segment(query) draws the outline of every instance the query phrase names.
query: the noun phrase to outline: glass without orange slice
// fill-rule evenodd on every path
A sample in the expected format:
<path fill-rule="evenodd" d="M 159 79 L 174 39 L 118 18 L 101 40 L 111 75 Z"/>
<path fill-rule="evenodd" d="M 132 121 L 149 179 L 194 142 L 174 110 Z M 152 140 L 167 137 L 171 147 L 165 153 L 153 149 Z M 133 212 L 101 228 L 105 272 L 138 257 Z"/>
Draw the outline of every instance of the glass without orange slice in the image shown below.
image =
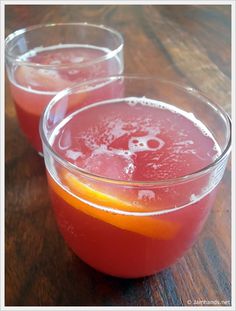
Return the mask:
<path fill-rule="evenodd" d="M 210 120 L 220 120 L 216 109 L 202 101 L 200 96 L 191 100 L 199 102 L 191 106 L 195 114 L 186 112 L 180 105 L 184 96 L 183 107 L 194 96 L 174 85 L 151 78 L 125 77 L 110 77 L 86 82 L 63 92 L 53 99 L 45 111 L 42 121 L 41 133 L 44 144 L 44 154 L 51 197 L 59 229 L 67 244 L 82 260 L 99 271 L 115 276 L 128 278 L 141 277 L 153 274 L 173 264 L 193 244 L 202 228 L 213 204 L 217 186 L 223 174 L 225 161 L 219 167 L 215 161 L 221 157 L 221 147 L 216 139 L 217 135 L 213 135 L 205 124 L 207 108 L 213 116 Z M 70 113 L 67 102 L 68 95 L 84 92 L 90 100 L 93 87 L 100 84 L 109 85 L 109 97 L 105 100 L 93 103 Z M 162 88 L 171 90 L 168 94 L 176 94 L 175 101 L 180 101 L 179 107 L 159 99 Z M 203 121 L 196 118 L 200 105 L 204 105 Z M 66 118 L 60 113 L 55 112 L 67 111 Z M 118 85 L 122 91 L 118 94 L 115 90 Z M 222 142 L 222 134 L 218 141 Z M 142 93 L 139 97 L 134 95 Z"/>
<path fill-rule="evenodd" d="M 99 76 L 106 76 L 112 74 L 120 74 L 123 70 L 123 61 L 122 57 L 123 41 L 122 36 L 117 32 L 107 27 L 85 23 L 71 23 L 65 24 L 61 23 L 59 24 L 52 24 L 38 25 L 18 30 L 7 37 L 6 42 L 6 59 L 7 71 L 10 83 L 11 91 L 15 106 L 20 127 L 34 148 L 40 153 L 42 153 L 42 147 L 39 135 L 39 121 L 41 114 L 51 99 L 60 91 L 71 86 L 76 82 L 86 81 L 87 79 Z M 83 96 L 73 96 L 70 101 L 74 105 L 85 104 Z"/>

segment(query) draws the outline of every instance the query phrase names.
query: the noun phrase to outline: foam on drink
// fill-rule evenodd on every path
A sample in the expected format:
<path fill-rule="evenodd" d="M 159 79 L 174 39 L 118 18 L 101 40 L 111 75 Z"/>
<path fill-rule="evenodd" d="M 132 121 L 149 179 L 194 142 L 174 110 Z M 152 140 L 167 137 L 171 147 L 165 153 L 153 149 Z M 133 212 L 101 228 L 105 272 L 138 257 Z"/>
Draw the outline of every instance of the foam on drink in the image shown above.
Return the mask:
<path fill-rule="evenodd" d="M 90 78 L 91 69 L 82 70 L 79 66 L 85 63 L 91 63 L 95 60 L 107 55 L 110 51 L 108 48 L 103 48 L 91 45 L 71 44 L 62 44 L 46 47 L 39 46 L 23 54 L 19 59 L 20 61 L 39 65 L 38 67 L 22 65 L 15 67 L 14 79 L 9 75 L 12 84 L 19 88 L 31 93 L 35 93 L 45 95 L 55 95 L 60 90 L 70 86 L 72 82 L 78 81 L 80 77 L 86 79 Z M 109 66 L 113 67 L 112 71 L 120 74 L 122 70 L 120 62 L 117 56 L 112 62 L 107 61 L 105 65 L 97 63 L 96 66 L 96 70 L 91 77 L 95 78 L 97 71 L 98 77 L 110 71 Z M 79 68 L 69 68 L 70 65 L 78 65 Z M 117 66 L 117 70 L 113 68 Z M 44 68 L 40 66 L 41 65 L 46 67 Z M 59 66 L 65 66 L 60 68 Z M 47 66 L 52 66 L 48 68 Z"/>
<path fill-rule="evenodd" d="M 91 173 L 114 179 L 127 180 L 154 180 L 179 177 L 201 169 L 212 162 L 220 153 L 220 149 L 210 132 L 203 123 L 196 119 L 192 113 L 188 113 L 169 104 L 141 97 L 143 98 L 127 98 L 114 100 L 112 105 L 105 102 L 81 109 L 75 112 L 57 126 L 51 138 L 51 143 L 56 152 L 67 158 L 68 161 Z M 66 148 L 61 148 L 61 139 L 67 142 Z M 78 151 L 78 157 L 73 156 Z"/>

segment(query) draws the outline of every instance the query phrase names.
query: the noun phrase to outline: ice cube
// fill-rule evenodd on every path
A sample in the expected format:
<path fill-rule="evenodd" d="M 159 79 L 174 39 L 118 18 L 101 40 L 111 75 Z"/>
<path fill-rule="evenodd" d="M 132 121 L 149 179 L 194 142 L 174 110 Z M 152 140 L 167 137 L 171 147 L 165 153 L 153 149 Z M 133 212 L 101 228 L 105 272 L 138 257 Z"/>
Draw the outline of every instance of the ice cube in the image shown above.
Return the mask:
<path fill-rule="evenodd" d="M 131 159 L 128 159 L 127 157 L 110 152 L 102 153 L 98 153 L 94 152 L 91 156 L 86 159 L 84 163 L 84 169 L 85 169 L 94 174 L 96 174 L 109 178 L 120 180 L 129 180 L 132 178 L 132 174 L 134 170 L 134 167 Z"/>

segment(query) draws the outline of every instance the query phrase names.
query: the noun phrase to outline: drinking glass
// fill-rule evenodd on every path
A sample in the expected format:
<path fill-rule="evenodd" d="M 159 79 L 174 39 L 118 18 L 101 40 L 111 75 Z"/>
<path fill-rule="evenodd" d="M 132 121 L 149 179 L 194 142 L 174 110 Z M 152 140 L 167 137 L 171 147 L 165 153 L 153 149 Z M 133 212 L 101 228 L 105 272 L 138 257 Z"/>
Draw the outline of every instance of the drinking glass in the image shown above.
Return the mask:
<path fill-rule="evenodd" d="M 57 92 L 72 85 L 76 82 L 80 82 L 90 79 L 109 75 L 120 74 L 123 72 L 123 40 L 122 35 L 113 29 L 102 25 L 96 25 L 85 23 L 62 23 L 58 24 L 45 24 L 33 26 L 15 31 L 6 38 L 6 66 L 12 94 L 20 127 L 27 138 L 34 148 L 40 153 L 42 149 L 39 133 L 38 131 L 40 115 L 45 107 Z M 84 101 L 81 98 L 81 107 Z"/>
<path fill-rule="evenodd" d="M 96 269 L 110 275 L 126 278 L 133 278 L 151 275 L 175 263 L 192 245 L 200 233 L 214 203 L 217 187 L 223 176 L 231 148 L 231 122 L 229 116 L 220 107 L 198 91 L 186 86 L 181 86 L 169 81 L 163 81 L 153 77 L 123 76 L 114 76 L 93 80 L 78 84 L 57 94 L 50 102 L 41 118 L 40 131 L 51 199 L 59 229 L 69 247 L 85 262 Z M 88 97 L 90 104 L 80 109 L 79 98 Z M 98 88 L 101 93 L 99 100 L 95 95 Z"/>

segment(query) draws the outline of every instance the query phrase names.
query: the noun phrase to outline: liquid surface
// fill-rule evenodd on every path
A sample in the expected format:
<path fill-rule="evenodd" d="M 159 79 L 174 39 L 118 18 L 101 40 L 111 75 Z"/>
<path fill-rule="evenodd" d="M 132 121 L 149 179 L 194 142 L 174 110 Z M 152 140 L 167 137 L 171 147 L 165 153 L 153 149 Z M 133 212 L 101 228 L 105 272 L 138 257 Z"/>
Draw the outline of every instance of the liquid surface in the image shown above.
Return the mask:
<path fill-rule="evenodd" d="M 105 61 L 103 60 L 97 61 L 108 54 L 111 50 L 89 45 L 79 45 L 63 44 L 61 45 L 53 46 L 42 48 L 36 48 L 21 56 L 21 60 L 36 64 L 55 66 L 55 67 L 50 68 L 23 66 L 19 66 L 16 70 L 15 77 L 15 81 L 18 86 L 27 87 L 28 90 L 33 91 L 43 91 L 50 92 L 57 91 L 70 86 L 74 82 L 83 81 L 87 79 L 109 74 L 119 74 L 121 70 L 119 60 L 115 57 Z"/>
<path fill-rule="evenodd" d="M 180 177 L 201 169 L 216 159 L 220 152 L 219 148 L 212 135 L 204 125 L 192 115 L 165 103 L 139 98 L 127 98 L 110 104 L 104 104 L 85 109 L 68 117 L 54 130 L 50 142 L 54 150 L 64 158 L 78 167 L 97 175 L 114 179 L 130 181 L 150 181 Z M 144 196 L 150 195 L 145 190 Z"/>
<path fill-rule="evenodd" d="M 56 94 L 61 90 L 71 86 L 75 83 L 82 82 L 86 80 L 109 75 L 120 74 L 123 69 L 119 57 L 114 57 L 104 60 L 103 58 L 110 50 L 93 46 L 85 45 L 60 45 L 48 47 L 39 47 L 32 50 L 21 56 L 21 61 L 27 61 L 27 65 L 22 64 L 15 68 L 13 72 L 9 76 L 12 96 L 14 100 L 19 123 L 22 130 L 30 142 L 38 152 L 42 152 L 41 140 L 39 136 L 39 119 L 45 107 Z M 29 63 L 54 66 L 49 68 L 48 67 L 36 66 L 31 67 Z M 99 89 L 94 96 L 99 96 Z M 80 106 L 83 105 L 83 99 L 81 99 Z M 94 61 L 99 59 L 99 63 Z M 83 65 L 78 67 L 77 65 Z"/>

